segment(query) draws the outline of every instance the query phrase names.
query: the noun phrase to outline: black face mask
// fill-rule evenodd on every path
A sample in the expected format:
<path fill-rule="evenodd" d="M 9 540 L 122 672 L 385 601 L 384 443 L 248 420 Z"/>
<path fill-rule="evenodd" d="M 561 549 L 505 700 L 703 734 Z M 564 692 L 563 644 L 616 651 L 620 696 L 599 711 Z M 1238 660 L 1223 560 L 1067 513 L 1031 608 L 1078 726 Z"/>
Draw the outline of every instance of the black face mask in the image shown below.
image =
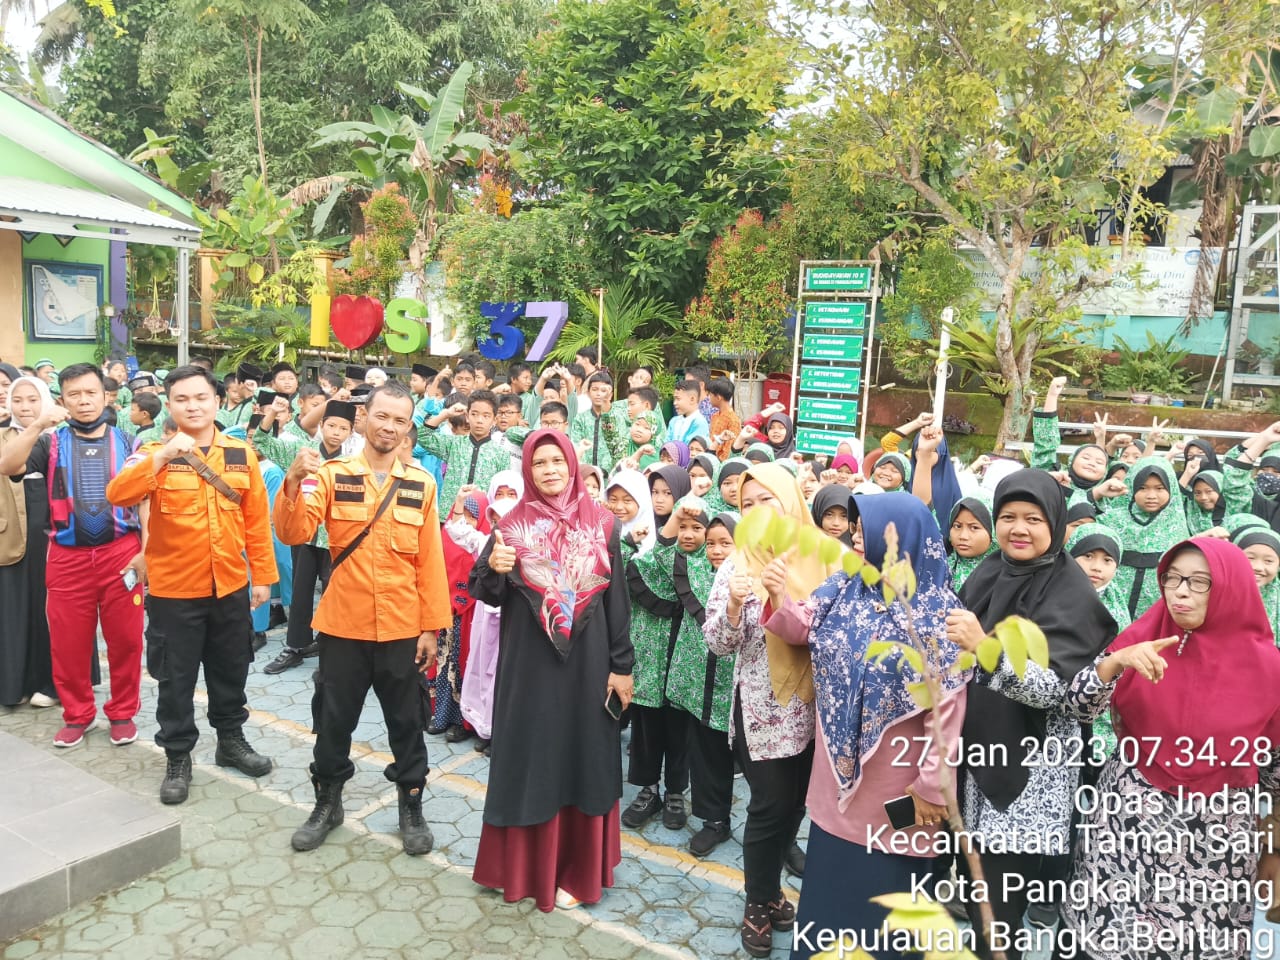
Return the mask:
<path fill-rule="evenodd" d="M 1269 498 L 1273 498 L 1280 494 L 1280 474 L 1263 472 L 1256 475 L 1254 482 L 1255 488 L 1260 495 Z"/>
<path fill-rule="evenodd" d="M 109 418 L 108 411 L 104 409 L 95 420 L 86 423 L 73 419 L 69 419 L 66 421 L 69 427 L 74 431 L 78 433 L 89 433 L 94 431 L 108 422 Z"/>

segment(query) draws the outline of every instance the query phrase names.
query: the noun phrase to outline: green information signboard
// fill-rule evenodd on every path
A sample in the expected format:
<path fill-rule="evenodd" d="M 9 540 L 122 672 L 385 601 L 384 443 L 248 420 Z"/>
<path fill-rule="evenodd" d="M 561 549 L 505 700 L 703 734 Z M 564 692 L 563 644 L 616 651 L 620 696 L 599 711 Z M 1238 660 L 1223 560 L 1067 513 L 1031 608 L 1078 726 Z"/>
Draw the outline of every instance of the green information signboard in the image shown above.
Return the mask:
<path fill-rule="evenodd" d="M 867 349 L 873 338 L 878 297 L 878 266 L 864 261 L 804 261 L 800 266 L 795 354 L 793 358 L 794 394 L 797 450 L 805 454 L 833 455 L 839 443 L 847 441 L 860 451 L 869 371 L 864 371 Z"/>
<path fill-rule="evenodd" d="M 871 290 L 872 270 L 871 266 L 814 266 L 807 268 L 804 289 L 809 292 L 852 292 Z"/>
<path fill-rule="evenodd" d="M 857 330 L 863 330 L 865 325 L 867 304 L 863 302 L 845 302 L 814 301 L 804 304 L 804 319 L 807 326 Z"/>
<path fill-rule="evenodd" d="M 806 333 L 803 338 L 801 359 L 805 361 L 833 361 L 858 362 L 861 358 L 864 338 L 860 336 L 824 335 Z"/>
<path fill-rule="evenodd" d="M 806 422 L 841 425 L 851 425 L 856 423 L 859 401 L 804 396 L 799 399 L 799 420 Z"/>
<path fill-rule="evenodd" d="M 800 367 L 800 390 L 828 393 L 848 393 L 855 394 L 861 388 L 861 370 L 857 367 L 807 366 Z"/>
<path fill-rule="evenodd" d="M 857 432 L 841 433 L 817 429 L 810 429 L 801 427 L 796 430 L 796 448 L 805 453 L 834 455 L 840 442 L 849 442 L 856 449 L 859 442 L 859 438 Z"/>

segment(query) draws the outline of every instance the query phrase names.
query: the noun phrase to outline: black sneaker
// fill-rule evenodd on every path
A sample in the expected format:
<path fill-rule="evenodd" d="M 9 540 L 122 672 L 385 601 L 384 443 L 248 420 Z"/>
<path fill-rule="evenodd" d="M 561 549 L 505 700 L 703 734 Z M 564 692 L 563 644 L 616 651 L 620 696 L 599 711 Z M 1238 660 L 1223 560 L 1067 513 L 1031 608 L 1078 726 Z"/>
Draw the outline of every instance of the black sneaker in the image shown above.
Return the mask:
<path fill-rule="evenodd" d="M 253 632 L 252 649 L 255 654 L 267 644 L 267 638 L 265 632 Z"/>
<path fill-rule="evenodd" d="M 669 830 L 679 830 L 685 827 L 688 817 L 684 794 L 668 792 L 666 796 L 663 812 L 663 824 Z"/>
<path fill-rule="evenodd" d="M 303 656 L 307 658 L 313 658 L 318 657 L 320 650 L 318 640 L 314 640 L 302 649 Z"/>
<path fill-rule="evenodd" d="M 621 823 L 629 828 L 636 829 L 640 828 L 651 818 L 663 809 L 662 798 L 650 787 L 644 787 L 631 804 L 623 813 L 621 817 Z"/>
<path fill-rule="evenodd" d="M 799 878 L 803 878 L 804 874 L 806 859 L 806 855 L 804 851 L 797 843 L 793 843 L 787 853 L 784 860 L 784 866 L 787 872 L 793 876 Z"/>
<path fill-rule="evenodd" d="M 304 657 L 303 651 L 295 649 L 286 645 L 276 657 L 263 668 L 263 672 L 270 675 L 275 675 L 302 664 Z"/>
<path fill-rule="evenodd" d="M 731 831 L 728 821 L 706 821 L 701 829 L 693 835 L 688 844 L 689 851 L 696 857 L 701 858 L 706 857 L 717 847 L 731 838 Z"/>
<path fill-rule="evenodd" d="M 477 737 L 474 747 L 475 752 L 484 754 L 486 752 L 490 744 L 490 740 Z"/>

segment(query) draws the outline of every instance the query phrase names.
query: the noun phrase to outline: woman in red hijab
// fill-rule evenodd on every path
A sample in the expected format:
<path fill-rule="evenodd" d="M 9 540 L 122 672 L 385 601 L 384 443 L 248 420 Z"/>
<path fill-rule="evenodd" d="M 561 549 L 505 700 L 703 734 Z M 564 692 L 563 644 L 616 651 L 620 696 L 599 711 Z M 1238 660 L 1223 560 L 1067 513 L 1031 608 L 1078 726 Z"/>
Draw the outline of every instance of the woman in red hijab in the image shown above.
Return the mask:
<path fill-rule="evenodd" d="M 1114 641 L 1109 650 L 1074 679 L 1067 701 L 1083 720 L 1092 720 L 1110 706 L 1119 744 L 1103 767 L 1096 789 L 1082 788 L 1076 803 L 1082 815 L 1073 882 L 1089 893 L 1067 897 L 1062 909 L 1064 930 L 1095 960 L 1203 956 L 1226 958 L 1251 956 L 1255 882 L 1273 878 L 1277 860 L 1257 844 L 1258 794 L 1272 794 L 1280 783 L 1280 658 L 1248 559 L 1234 543 L 1197 537 L 1169 549 L 1157 567 L 1161 598 Z"/>
<path fill-rule="evenodd" d="M 630 604 L 616 518 L 587 494 L 575 451 L 566 434 L 539 429 L 523 444 L 524 497 L 500 522 L 471 572 L 470 591 L 477 600 L 501 608 L 499 654 L 495 686 L 491 767 L 474 878 L 480 885 L 502 890 L 508 903 L 533 896 L 540 910 L 598 902 L 621 858 L 619 808 L 622 786 L 620 723 L 610 711 L 630 703 L 634 654 L 630 638 Z"/>

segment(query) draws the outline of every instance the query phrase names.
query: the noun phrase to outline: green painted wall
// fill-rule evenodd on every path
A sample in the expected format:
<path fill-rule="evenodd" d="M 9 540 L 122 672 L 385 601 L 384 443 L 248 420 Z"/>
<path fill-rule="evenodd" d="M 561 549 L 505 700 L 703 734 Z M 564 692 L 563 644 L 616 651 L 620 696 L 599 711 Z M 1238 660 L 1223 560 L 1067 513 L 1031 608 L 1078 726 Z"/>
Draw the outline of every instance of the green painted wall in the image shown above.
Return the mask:
<path fill-rule="evenodd" d="M 48 161 L 12 140 L 0 135 L 0 170 L 5 171 L 6 175 L 15 176 L 66 186 L 89 189 L 100 192 L 89 183 Z"/>
<path fill-rule="evenodd" d="M 65 248 L 55 236 L 42 234 L 22 244 L 23 257 L 22 276 L 26 276 L 26 260 L 37 260 L 97 264 L 103 266 L 103 298 L 109 300 L 110 280 L 109 259 L 110 243 L 102 241 L 74 237 Z M 29 365 L 42 358 L 49 358 L 59 370 L 71 363 L 94 360 L 95 341 L 36 341 L 31 337 L 29 295 L 24 285 L 22 323 L 25 334 L 25 359 Z"/>

